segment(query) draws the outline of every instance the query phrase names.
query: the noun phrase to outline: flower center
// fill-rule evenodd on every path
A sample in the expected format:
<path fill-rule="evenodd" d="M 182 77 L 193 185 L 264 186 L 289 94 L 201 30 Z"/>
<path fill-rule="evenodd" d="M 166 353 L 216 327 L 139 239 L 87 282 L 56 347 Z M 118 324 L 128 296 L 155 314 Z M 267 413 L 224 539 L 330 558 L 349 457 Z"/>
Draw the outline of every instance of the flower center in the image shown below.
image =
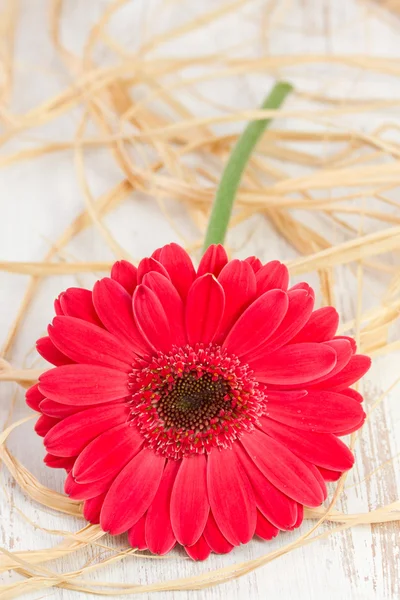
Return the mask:
<path fill-rule="evenodd" d="M 210 420 L 216 418 L 221 410 L 226 409 L 227 401 L 225 397 L 229 391 L 229 385 L 222 379 L 212 380 L 210 373 L 205 373 L 198 377 L 195 372 L 189 372 L 176 380 L 174 387 L 169 391 L 167 386 L 161 395 L 156 407 L 159 416 L 163 421 L 166 427 L 173 427 L 199 431 L 209 426 Z"/>
<path fill-rule="evenodd" d="M 198 344 L 194 347 L 175 348 L 168 354 L 159 353 L 141 369 L 135 369 L 130 376 L 131 401 L 131 422 L 139 428 L 148 446 L 158 453 L 169 458 L 179 459 L 186 455 L 196 453 L 207 453 L 216 447 L 227 448 L 246 431 L 251 431 L 261 415 L 266 411 L 266 400 L 248 366 L 240 363 L 239 359 L 217 346 Z"/>

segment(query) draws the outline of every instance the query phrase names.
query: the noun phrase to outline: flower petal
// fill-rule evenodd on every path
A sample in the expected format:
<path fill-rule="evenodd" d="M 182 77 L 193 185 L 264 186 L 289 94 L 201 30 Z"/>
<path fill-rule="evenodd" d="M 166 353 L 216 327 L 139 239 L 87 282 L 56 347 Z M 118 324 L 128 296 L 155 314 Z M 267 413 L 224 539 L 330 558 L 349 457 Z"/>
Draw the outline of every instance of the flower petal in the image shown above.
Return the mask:
<path fill-rule="evenodd" d="M 103 530 L 115 535 L 125 532 L 142 517 L 152 502 L 158 489 L 163 472 L 165 463 L 164 458 L 147 449 L 143 449 L 130 461 L 116 478 L 109 489 L 102 508 L 100 522 Z"/>
<path fill-rule="evenodd" d="M 340 372 L 318 384 L 318 387 L 326 389 L 328 388 L 333 391 L 339 391 L 343 390 L 357 381 L 368 371 L 371 365 L 371 360 L 368 356 L 362 355 L 354 355 L 344 368 Z"/>
<path fill-rule="evenodd" d="M 228 262 L 228 257 L 226 252 L 224 248 L 221 244 L 211 244 L 205 252 L 200 262 L 197 272 L 197 278 L 209 273 L 213 274 L 217 278 L 223 268 Z"/>
<path fill-rule="evenodd" d="M 224 290 L 225 296 L 225 307 L 223 317 L 216 336 L 216 342 L 222 342 L 225 338 L 232 326 L 241 314 L 249 305 L 254 299 L 256 295 L 256 281 L 254 272 L 250 265 L 246 262 L 235 259 L 229 262 L 222 270 L 218 278 L 218 280 Z"/>
<path fill-rule="evenodd" d="M 119 284 L 132 296 L 132 295 L 137 284 L 137 269 L 134 265 L 129 262 L 125 260 L 121 260 L 114 263 L 111 272 L 111 278 Z"/>
<path fill-rule="evenodd" d="M 217 524 L 224 537 L 233 545 L 237 545 L 248 542 L 254 534 L 256 521 L 256 508 L 254 495 L 252 487 L 243 469 L 234 452 L 228 449 L 220 451 L 214 450 L 209 454 L 207 464 L 207 483 L 210 506 Z"/>
<path fill-rule="evenodd" d="M 322 343 L 332 348 L 336 353 L 337 358 L 336 363 L 334 367 L 329 373 L 315 379 L 309 382 L 309 386 L 324 387 L 323 381 L 330 380 L 333 376 L 342 371 L 349 362 L 353 354 L 352 346 L 348 340 L 342 339 L 336 339 Z"/>
<path fill-rule="evenodd" d="M 223 288 L 212 274 L 207 274 L 195 280 L 188 293 L 186 309 L 186 329 L 189 343 L 194 344 L 200 342 L 207 344 L 212 341 L 219 325 L 221 321 L 224 310 L 225 298 Z"/>
<path fill-rule="evenodd" d="M 37 434 L 41 437 L 45 437 L 60 421 L 59 419 L 45 415 L 41 415 L 36 422 L 34 429 Z"/>
<path fill-rule="evenodd" d="M 232 550 L 234 546 L 228 542 L 221 532 L 219 528 L 211 511 L 210 511 L 203 535 L 207 543 L 210 547 L 212 551 L 218 554 L 223 554 L 228 553 Z"/>
<path fill-rule="evenodd" d="M 165 268 L 159 261 L 152 257 L 150 258 L 143 258 L 138 265 L 137 280 L 139 284 L 142 283 L 143 277 L 148 273 L 152 272 L 156 272 L 164 276 L 169 280 L 169 275 Z"/>
<path fill-rule="evenodd" d="M 173 345 L 184 346 L 187 342 L 184 320 L 184 307 L 182 299 L 171 281 L 159 273 L 152 272 L 145 275 L 143 279 L 143 284 L 154 292 L 161 303 L 164 309 L 166 316 L 173 325 L 171 332 Z"/>
<path fill-rule="evenodd" d="M 354 389 L 350 388 L 340 389 L 340 393 L 345 396 L 355 400 L 361 404 L 364 400 L 363 396 L 357 391 Z"/>
<path fill-rule="evenodd" d="M 287 294 L 280 290 L 272 290 L 267 292 L 255 300 L 245 311 L 233 326 L 223 344 L 223 347 L 240 358 L 260 346 L 271 336 L 281 323 L 288 308 L 288 301 Z"/>
<path fill-rule="evenodd" d="M 149 550 L 153 553 L 161 555 L 165 554 L 171 550 L 176 542 L 171 523 L 170 512 L 170 503 L 173 486 L 180 465 L 180 461 L 169 460 L 164 470 L 160 484 L 156 495 L 148 510 L 147 515 L 145 531 L 146 541 Z"/>
<path fill-rule="evenodd" d="M 205 560 L 209 557 L 211 553 L 211 549 L 205 539 L 202 535 L 197 542 L 193 545 L 189 547 L 186 545 L 185 550 L 191 559 L 198 561 L 202 561 Z"/>
<path fill-rule="evenodd" d="M 131 426 L 129 422 L 125 422 L 104 432 L 86 446 L 79 455 L 75 463 L 73 471 L 73 476 L 78 483 L 86 483 L 106 477 L 112 477 L 119 473 L 129 460 L 137 454 L 144 442 L 143 438 L 138 431 L 136 427 Z"/>
<path fill-rule="evenodd" d="M 62 419 L 84 409 L 86 407 L 76 406 L 72 406 L 58 403 L 45 397 L 40 404 L 40 410 L 43 414 L 60 419 Z"/>
<path fill-rule="evenodd" d="M 62 404 L 79 405 L 93 405 L 123 398 L 129 395 L 128 380 L 126 373 L 96 365 L 74 364 L 54 368 L 42 374 L 39 379 L 39 389 L 45 396 Z"/>
<path fill-rule="evenodd" d="M 57 424 L 46 436 L 44 440 L 44 444 L 48 452 L 57 456 L 77 456 L 85 447 L 90 442 L 99 435 L 109 429 L 125 422 L 129 415 L 129 409 L 122 405 L 107 407 L 102 406 L 89 409 L 67 417 Z"/>
<path fill-rule="evenodd" d="M 287 400 L 283 399 L 279 402 L 268 402 L 268 416 L 273 419 L 280 422 L 299 429 L 309 431 L 316 431 L 322 433 L 336 433 L 355 426 L 362 421 L 365 415 L 360 403 L 338 393 L 320 390 L 322 391 L 309 391 L 307 396 L 296 400 Z"/>
<path fill-rule="evenodd" d="M 100 520 L 100 516 L 101 510 L 106 494 L 105 492 L 101 494 L 89 499 L 84 502 L 83 510 L 83 514 L 86 520 L 93 524 L 99 524 Z"/>
<path fill-rule="evenodd" d="M 257 288 L 257 293 L 259 296 L 270 290 L 277 289 L 287 290 L 289 281 L 289 275 L 287 267 L 278 261 L 275 260 L 267 263 L 260 269 L 256 272 Z"/>
<path fill-rule="evenodd" d="M 309 287 L 308 289 L 294 290 L 287 293 L 289 303 L 287 311 L 281 323 L 270 337 L 262 344 L 246 355 L 245 360 L 251 362 L 255 360 L 264 358 L 268 361 L 268 355 L 280 348 L 289 342 L 309 318 L 313 308 L 314 302 L 314 291 Z"/>
<path fill-rule="evenodd" d="M 78 484 L 74 479 L 71 471 L 67 477 L 64 483 L 64 490 L 66 494 L 75 500 L 86 500 L 94 498 L 104 493 L 108 488 L 111 482 L 105 478 L 97 481 L 86 484 Z"/>
<path fill-rule="evenodd" d="M 251 256 L 247 258 L 246 257 L 245 261 L 250 264 L 255 274 L 256 273 L 262 268 L 262 262 L 258 258 L 254 256 Z"/>
<path fill-rule="evenodd" d="M 147 546 L 145 538 L 145 533 L 146 513 L 129 529 L 128 535 L 128 539 L 130 544 L 133 548 L 137 548 L 139 550 L 146 550 Z"/>
<path fill-rule="evenodd" d="M 263 431 L 284 445 L 299 457 L 311 463 L 331 470 L 344 471 L 350 469 L 354 463 L 354 458 L 352 453 L 346 445 L 333 434 L 325 433 L 317 433 L 305 431 L 299 431 L 296 429 L 269 419 L 261 418 Z"/>
<path fill-rule="evenodd" d="M 255 533 L 256 535 L 265 540 L 269 540 L 275 537 L 279 533 L 279 529 L 270 523 L 264 516 L 260 511 L 257 511 L 257 519 Z"/>
<path fill-rule="evenodd" d="M 339 315 L 335 308 L 328 306 L 314 311 L 307 323 L 293 339 L 292 343 L 317 342 L 321 342 L 329 340 L 333 338 L 337 329 L 339 321 Z"/>
<path fill-rule="evenodd" d="M 140 356 L 147 356 L 151 352 L 151 348 L 140 332 L 134 320 L 131 295 L 118 283 L 109 278 L 103 278 L 95 284 L 93 292 L 93 301 L 100 319 L 108 331 L 120 339 L 129 344 L 133 351 Z"/>
<path fill-rule="evenodd" d="M 77 318 L 99 325 L 101 324 L 93 304 L 92 297 L 92 292 L 89 290 L 81 288 L 69 288 L 59 296 L 59 300 L 63 315 Z"/>
<path fill-rule="evenodd" d="M 116 338 L 106 330 L 91 323 L 72 317 L 56 316 L 53 321 L 53 324 L 49 326 L 48 330 L 50 338 L 54 345 L 64 354 L 76 362 L 81 363 L 99 365 L 116 369 L 129 373 L 132 369 L 132 364 L 135 360 L 135 356 L 131 348 Z"/>
<path fill-rule="evenodd" d="M 38 383 L 28 389 L 25 397 L 27 405 L 34 410 L 40 412 L 39 404 L 43 401 L 44 397 L 42 393 L 40 392 Z"/>
<path fill-rule="evenodd" d="M 247 474 L 253 488 L 257 507 L 273 525 L 283 530 L 288 530 L 292 528 L 297 518 L 297 503 L 274 486 L 266 477 L 256 465 L 241 445 L 237 444 L 234 449 Z"/>
<path fill-rule="evenodd" d="M 180 294 L 183 300 L 185 300 L 189 289 L 195 278 L 196 274 L 191 260 L 188 254 L 182 247 L 175 243 L 171 243 L 161 248 L 159 260 L 167 271 L 173 283 Z"/>
<path fill-rule="evenodd" d="M 317 467 L 322 476 L 325 481 L 332 482 L 336 481 L 340 478 L 343 473 L 343 472 L 329 470 L 322 467 Z"/>
<path fill-rule="evenodd" d="M 289 291 L 288 296 L 289 303 L 287 312 L 283 320 L 266 345 L 264 349 L 270 353 L 291 341 L 296 334 L 305 324 L 311 315 L 314 304 L 315 297 L 312 288 Z"/>
<path fill-rule="evenodd" d="M 49 336 L 39 338 L 36 343 L 36 348 L 39 354 L 46 360 L 55 366 L 59 366 L 75 362 L 70 358 L 64 354 L 57 348 L 55 346 L 51 340 Z"/>
<path fill-rule="evenodd" d="M 48 467 L 53 468 L 63 468 L 69 473 L 73 467 L 76 457 L 61 457 L 57 456 L 47 453 L 44 458 L 44 462 Z"/>
<path fill-rule="evenodd" d="M 209 504 L 207 494 L 207 462 L 205 454 L 200 454 L 196 456 L 190 456 L 183 459 L 174 483 L 171 499 L 171 522 L 173 531 L 178 542 L 183 545 L 191 546 L 197 541 L 203 532 L 209 513 Z"/>
<path fill-rule="evenodd" d="M 330 347 L 324 344 L 310 343 L 301 343 L 284 346 L 267 357 L 249 363 L 254 372 L 255 377 L 261 382 L 269 384 L 280 385 L 295 385 L 304 384 L 330 372 L 334 367 L 336 363 L 336 352 Z"/>
<path fill-rule="evenodd" d="M 136 289 L 133 298 L 133 312 L 140 331 L 151 347 L 156 348 L 164 352 L 168 352 L 171 348 L 173 342 L 173 338 L 168 317 L 161 302 L 155 293 L 150 289 L 141 283 Z"/>
<path fill-rule="evenodd" d="M 306 464 L 302 461 L 285 446 L 260 430 L 255 431 L 242 437 L 241 441 L 251 459 L 268 480 L 280 491 L 297 502 L 312 507 L 319 506 L 325 499 L 318 481 Z"/>

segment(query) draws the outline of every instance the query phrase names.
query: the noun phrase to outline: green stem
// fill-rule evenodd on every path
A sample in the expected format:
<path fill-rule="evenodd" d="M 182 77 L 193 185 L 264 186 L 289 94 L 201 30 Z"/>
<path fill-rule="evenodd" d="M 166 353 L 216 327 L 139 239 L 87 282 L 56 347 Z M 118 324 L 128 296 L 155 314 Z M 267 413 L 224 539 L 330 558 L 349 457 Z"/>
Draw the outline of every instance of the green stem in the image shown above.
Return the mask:
<path fill-rule="evenodd" d="M 262 119 L 248 123 L 233 149 L 225 168 L 216 194 L 208 225 L 203 248 L 204 252 L 212 244 L 224 243 L 224 241 L 234 202 L 242 176 L 248 161 L 258 141 L 271 122 L 271 119 Z M 261 109 L 276 109 L 280 107 L 293 88 L 288 82 L 278 82 L 263 103 Z"/>

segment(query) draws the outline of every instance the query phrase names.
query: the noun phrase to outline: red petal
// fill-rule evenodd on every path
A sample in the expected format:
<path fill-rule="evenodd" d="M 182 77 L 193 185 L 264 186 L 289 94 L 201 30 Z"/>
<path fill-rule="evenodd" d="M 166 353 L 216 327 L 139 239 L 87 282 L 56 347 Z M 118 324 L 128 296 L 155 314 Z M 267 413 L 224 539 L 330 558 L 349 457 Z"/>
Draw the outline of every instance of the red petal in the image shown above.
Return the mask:
<path fill-rule="evenodd" d="M 336 364 L 333 369 L 329 373 L 317 378 L 309 383 L 309 386 L 321 387 L 325 387 L 322 382 L 332 378 L 336 374 L 343 370 L 344 368 L 349 362 L 353 354 L 352 347 L 348 341 L 344 339 L 336 339 L 323 343 L 332 348 L 336 353 L 337 359 Z"/>
<path fill-rule="evenodd" d="M 106 479 L 99 480 L 88 484 L 78 484 L 74 479 L 71 471 L 67 477 L 64 484 L 64 490 L 67 495 L 76 500 L 86 500 L 94 498 L 104 493 L 108 488 L 110 484 L 110 481 Z"/>
<path fill-rule="evenodd" d="M 294 525 L 294 529 L 298 528 L 302 523 L 304 518 L 304 506 L 300 504 L 299 503 L 297 507 L 298 509 L 298 516 L 295 524 Z"/>
<path fill-rule="evenodd" d="M 168 317 L 161 302 L 155 293 L 143 284 L 140 284 L 136 289 L 133 298 L 133 310 L 138 327 L 142 334 L 152 347 L 167 352 L 172 348 L 173 338 Z"/>
<path fill-rule="evenodd" d="M 310 431 L 317 431 L 323 433 L 336 433 L 355 426 L 362 421 L 365 415 L 359 403 L 338 393 L 323 391 L 309 391 L 308 395 L 300 399 L 294 400 L 287 400 L 283 399 L 279 402 L 272 402 L 268 403 L 268 416 L 275 420 L 300 429 Z"/>
<path fill-rule="evenodd" d="M 267 263 L 260 269 L 256 272 L 257 288 L 257 294 L 261 295 L 270 290 L 277 289 L 287 290 L 289 281 L 289 275 L 287 267 L 278 261 L 272 261 Z"/>
<path fill-rule="evenodd" d="M 270 482 L 279 490 L 297 502 L 313 507 L 318 506 L 323 502 L 324 496 L 318 481 L 310 469 L 294 454 L 282 444 L 271 438 L 263 432 L 258 430 L 243 436 L 240 440 L 252 460 Z"/>
<path fill-rule="evenodd" d="M 119 284 L 132 296 L 132 295 L 137 284 L 137 268 L 129 262 L 125 260 L 115 262 L 113 266 L 111 272 L 111 278 Z"/>
<path fill-rule="evenodd" d="M 171 281 L 159 273 L 152 272 L 145 275 L 143 279 L 143 284 L 154 292 L 161 303 L 164 309 L 166 316 L 173 325 L 171 332 L 173 345 L 184 346 L 187 342 L 184 320 L 184 306 L 181 298 Z"/>
<path fill-rule="evenodd" d="M 347 336 L 336 336 L 332 338 L 332 341 L 339 340 L 347 340 L 351 345 L 353 353 L 354 355 L 357 351 L 357 346 L 356 342 L 353 337 Z"/>
<path fill-rule="evenodd" d="M 185 299 L 189 289 L 195 278 L 195 270 L 188 254 L 182 247 L 174 243 L 171 243 L 161 248 L 159 260 L 166 269 L 173 283 L 184 300 Z"/>
<path fill-rule="evenodd" d="M 333 338 L 337 329 L 339 321 L 339 316 L 336 310 L 332 307 L 329 306 L 318 309 L 312 313 L 311 317 L 305 326 L 295 337 L 292 342 L 296 343 L 305 342 L 321 342 L 329 340 Z"/>
<path fill-rule="evenodd" d="M 296 429 L 269 419 L 262 418 L 261 420 L 264 431 L 270 436 L 282 443 L 298 456 L 303 459 L 308 461 L 313 464 L 334 470 L 344 471 L 349 469 L 353 466 L 354 460 L 353 454 L 345 444 L 334 435 L 326 433 L 314 433 L 306 431 L 297 431 Z"/>
<path fill-rule="evenodd" d="M 59 403 L 49 399 L 45 398 L 40 404 L 40 410 L 43 414 L 60 419 L 62 419 L 78 412 L 91 408 L 91 405 L 87 406 L 67 405 Z M 104 403 L 100 406 L 105 407 L 115 406 L 117 404 L 122 404 L 125 402 L 125 398 L 107 403 Z"/>
<path fill-rule="evenodd" d="M 222 343 L 232 326 L 243 312 L 255 298 L 256 294 L 256 281 L 254 273 L 250 265 L 246 262 L 235 259 L 229 262 L 222 270 L 219 276 L 218 280 L 224 290 L 225 296 L 225 307 L 223 317 L 215 340 Z"/>
<path fill-rule="evenodd" d="M 137 548 L 139 550 L 146 550 L 147 546 L 145 538 L 145 533 L 146 513 L 129 529 L 128 535 L 128 539 L 130 544 L 133 548 Z"/>
<path fill-rule="evenodd" d="M 80 288 L 69 288 L 59 296 L 60 305 L 64 315 L 66 316 L 75 317 L 99 325 L 101 324 L 98 317 L 92 301 L 92 292 L 86 289 Z"/>
<path fill-rule="evenodd" d="M 186 311 L 186 329 L 189 343 L 194 344 L 198 342 L 202 342 L 206 344 L 210 343 L 213 339 L 221 321 L 224 310 L 225 298 L 223 288 L 212 274 L 207 274 L 195 280 L 188 293 Z"/>
<path fill-rule="evenodd" d="M 85 447 L 77 459 L 73 471 L 73 476 L 78 483 L 86 483 L 107 477 L 114 477 L 127 463 L 131 459 L 137 454 L 143 444 L 143 438 L 135 427 L 131 426 L 129 422 L 124 423 L 105 431 Z"/>
<path fill-rule="evenodd" d="M 272 484 L 254 463 L 240 444 L 236 444 L 234 449 L 244 468 L 253 488 L 257 507 L 273 525 L 283 530 L 287 530 L 292 528 L 297 518 L 297 503 L 286 495 Z"/>
<path fill-rule="evenodd" d="M 162 248 L 158 248 L 152 253 L 151 257 L 158 261 L 160 257 Z"/>
<path fill-rule="evenodd" d="M 325 481 L 332 482 L 336 481 L 340 478 L 343 473 L 343 472 L 334 471 L 321 467 L 317 467 L 322 476 Z"/>
<path fill-rule="evenodd" d="M 75 413 L 81 411 L 84 407 L 71 406 L 55 402 L 46 398 L 40 403 L 40 410 L 43 414 L 60 419 L 62 419 Z"/>
<path fill-rule="evenodd" d="M 258 258 L 254 256 L 251 256 L 245 259 L 245 261 L 249 263 L 251 266 L 255 274 L 256 273 L 262 268 L 262 263 Z"/>
<path fill-rule="evenodd" d="M 96 437 L 105 431 L 126 421 L 130 411 L 123 405 L 118 405 L 114 407 L 104 407 L 102 406 L 85 410 L 65 418 L 54 427 L 46 436 L 44 442 L 47 451 L 52 454 L 59 456 L 77 456 L 85 447 L 90 442 Z"/>
<path fill-rule="evenodd" d="M 132 306 L 132 298 L 128 292 L 119 284 L 108 278 L 104 278 L 95 284 L 93 292 L 93 301 L 97 311 L 106 329 L 117 337 L 122 339 L 127 342 L 135 353 L 141 356 L 147 356 L 150 351 L 150 347 L 141 334 L 134 320 Z"/>
<path fill-rule="evenodd" d="M 100 516 L 101 510 L 106 494 L 107 493 L 103 493 L 93 498 L 89 499 L 84 502 L 83 510 L 83 514 L 86 520 L 87 520 L 93 524 L 99 524 L 100 520 Z"/>
<path fill-rule="evenodd" d="M 289 401 L 294 401 L 303 398 L 308 394 L 307 390 L 289 390 L 271 389 L 265 388 L 265 393 L 267 394 L 267 398 L 269 403 L 277 403 Z"/>
<path fill-rule="evenodd" d="M 314 305 L 314 291 L 310 288 L 307 290 L 296 290 L 288 292 L 288 298 L 289 302 L 288 309 L 280 325 L 262 348 L 264 353 L 270 353 L 281 347 L 291 341 L 294 336 L 308 320 Z"/>
<path fill-rule="evenodd" d="M 171 499 L 171 522 L 173 531 L 178 542 L 183 545 L 191 546 L 197 541 L 203 532 L 209 513 L 209 505 L 207 495 L 207 461 L 204 454 L 200 454 L 196 456 L 190 456 L 183 459 L 174 483 Z"/>
<path fill-rule="evenodd" d="M 251 353 L 265 342 L 275 331 L 282 321 L 288 307 L 288 299 L 286 293 L 280 290 L 271 290 L 258 298 L 249 306 L 233 326 L 224 343 L 223 347 L 240 358 L 246 354 Z"/>
<path fill-rule="evenodd" d="M 223 268 L 228 262 L 228 257 L 226 252 L 224 248 L 221 244 L 213 244 L 206 250 L 200 262 L 197 272 L 197 278 L 209 273 L 217 277 L 220 273 Z"/>
<path fill-rule="evenodd" d="M 127 373 L 95 365 L 74 364 L 54 368 L 41 375 L 39 379 L 39 390 L 47 397 L 63 404 L 80 405 L 90 405 L 108 402 L 129 396 Z"/>
<path fill-rule="evenodd" d="M 64 354 L 56 347 L 48 336 L 41 338 L 37 340 L 36 344 L 36 348 L 39 354 L 46 360 L 56 366 L 59 366 L 67 364 L 71 364 L 73 360 L 69 358 Z"/>
<path fill-rule="evenodd" d="M 142 283 L 143 277 L 148 273 L 152 272 L 156 272 L 164 276 L 169 279 L 168 273 L 163 265 L 157 260 L 153 258 L 145 258 L 140 261 L 138 268 L 138 274 L 137 272 L 138 283 Z"/>
<path fill-rule="evenodd" d="M 158 489 L 165 465 L 165 459 L 144 448 L 126 466 L 112 483 L 103 505 L 100 522 L 103 530 L 115 535 L 126 531 L 139 520 L 146 511 L 153 500 Z"/>
<path fill-rule="evenodd" d="M 250 363 L 251 368 L 254 370 L 255 377 L 261 382 L 277 385 L 295 385 L 304 384 L 313 380 L 331 371 L 336 363 L 336 352 L 331 348 L 324 344 L 310 343 L 286 345 L 265 358 Z"/>
<path fill-rule="evenodd" d="M 197 561 L 201 561 L 205 560 L 209 557 L 211 553 L 211 549 L 205 540 L 204 536 L 201 536 L 199 540 L 195 544 L 189 547 L 186 545 L 185 549 L 190 558 Z"/>
<path fill-rule="evenodd" d="M 48 330 L 51 340 L 60 351 L 76 362 L 81 363 L 98 365 L 117 369 L 129 373 L 132 369 L 132 364 L 136 357 L 128 346 L 104 329 L 95 325 L 76 318 L 59 316 L 54 318 L 53 325 L 49 326 Z"/>
<path fill-rule="evenodd" d="M 220 451 L 214 450 L 208 455 L 207 483 L 210 506 L 217 524 L 224 537 L 233 545 L 237 545 L 248 542 L 254 534 L 256 521 L 256 506 L 252 487 L 243 469 L 234 452 L 228 449 Z"/>
<path fill-rule="evenodd" d="M 364 355 L 354 355 L 343 369 L 343 370 L 332 377 L 327 379 L 319 384 L 318 387 L 328 388 L 334 391 L 341 391 L 357 381 L 369 370 L 371 363 L 371 359 Z"/>
<path fill-rule="evenodd" d="M 73 467 L 76 457 L 61 457 L 52 455 L 52 454 L 47 453 L 44 458 L 44 462 L 48 467 L 53 468 L 62 468 L 70 472 Z"/>
<path fill-rule="evenodd" d="M 27 405 L 34 410 L 38 412 L 40 411 L 39 405 L 43 401 L 44 397 L 42 393 L 40 392 L 38 384 L 35 384 L 28 389 L 25 397 Z"/>
<path fill-rule="evenodd" d="M 226 539 L 222 534 L 215 520 L 211 511 L 210 511 L 203 535 L 207 543 L 210 547 L 212 551 L 218 554 L 224 554 L 228 553 L 232 550 L 234 546 L 226 540 Z"/>
<path fill-rule="evenodd" d="M 257 511 L 257 519 L 255 533 L 256 535 L 265 540 L 269 540 L 275 537 L 279 532 L 278 528 L 271 524 L 263 515 L 260 511 Z"/>
<path fill-rule="evenodd" d="M 61 306 L 60 299 L 58 298 L 56 298 L 54 302 L 54 309 L 57 316 L 64 316 L 64 312 Z M 60 296 L 62 295 L 61 293 Z"/>
<path fill-rule="evenodd" d="M 36 422 L 34 429 L 38 436 L 44 437 L 51 431 L 60 420 L 56 418 L 50 417 L 46 415 L 41 415 Z"/>
<path fill-rule="evenodd" d="M 357 391 L 351 388 L 347 388 L 345 389 L 341 389 L 340 393 L 350 398 L 355 400 L 361 404 L 364 400 L 363 396 Z"/>
<path fill-rule="evenodd" d="M 145 532 L 146 540 L 149 550 L 153 553 L 163 555 L 170 551 L 176 543 L 176 540 L 172 528 L 170 516 L 170 503 L 173 486 L 178 469 L 180 465 L 180 461 L 169 460 L 166 466 L 156 495 L 148 510 L 147 515 Z"/>

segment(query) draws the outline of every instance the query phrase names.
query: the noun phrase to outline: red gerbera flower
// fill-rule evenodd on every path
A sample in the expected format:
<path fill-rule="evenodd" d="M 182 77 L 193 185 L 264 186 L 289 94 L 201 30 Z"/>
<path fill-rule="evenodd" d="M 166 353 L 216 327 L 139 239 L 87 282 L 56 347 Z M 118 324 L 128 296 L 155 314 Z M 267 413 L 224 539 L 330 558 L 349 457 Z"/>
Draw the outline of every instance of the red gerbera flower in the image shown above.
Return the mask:
<path fill-rule="evenodd" d="M 359 428 L 365 419 L 360 394 L 349 387 L 369 369 L 370 359 L 356 353 L 355 342 L 349 337 L 335 336 L 339 317 L 332 306 L 314 310 L 314 291 L 304 282 L 288 289 L 288 270 L 276 260 L 263 266 L 257 258 L 229 261 L 222 246 L 209 247 L 196 272 L 186 251 L 171 243 L 141 261 L 137 269 L 125 260 L 115 263 L 110 277 L 97 281 L 93 291 L 70 288 L 55 301 L 56 315 L 46 337 L 37 341 L 38 352 L 57 367 L 44 373 L 27 394 L 28 405 L 42 413 L 35 428 L 44 438 L 47 465 L 66 469 L 65 491 L 73 498 L 84 501 L 84 517 L 114 535 L 128 531 L 130 545 L 164 555 L 179 542 L 193 559 L 204 559 L 212 552 L 225 553 L 256 535 L 266 539 L 301 525 L 304 506 L 317 507 L 327 496 L 325 481 L 334 481 L 354 464 L 353 454 L 339 438 Z"/>

